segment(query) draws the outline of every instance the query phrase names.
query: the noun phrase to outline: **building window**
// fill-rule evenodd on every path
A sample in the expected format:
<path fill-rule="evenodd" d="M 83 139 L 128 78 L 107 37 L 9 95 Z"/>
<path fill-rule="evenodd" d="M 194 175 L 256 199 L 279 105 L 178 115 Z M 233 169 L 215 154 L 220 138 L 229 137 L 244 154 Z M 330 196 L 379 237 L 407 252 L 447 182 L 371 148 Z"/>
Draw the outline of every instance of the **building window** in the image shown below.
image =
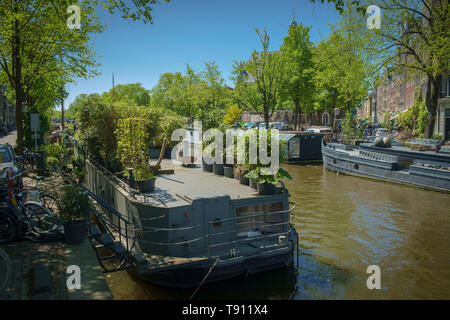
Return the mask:
<path fill-rule="evenodd" d="M 447 78 L 447 96 L 450 96 L 450 74 Z"/>
<path fill-rule="evenodd" d="M 322 117 L 322 122 L 323 126 L 328 126 L 329 124 L 329 117 L 328 113 L 324 113 Z"/>

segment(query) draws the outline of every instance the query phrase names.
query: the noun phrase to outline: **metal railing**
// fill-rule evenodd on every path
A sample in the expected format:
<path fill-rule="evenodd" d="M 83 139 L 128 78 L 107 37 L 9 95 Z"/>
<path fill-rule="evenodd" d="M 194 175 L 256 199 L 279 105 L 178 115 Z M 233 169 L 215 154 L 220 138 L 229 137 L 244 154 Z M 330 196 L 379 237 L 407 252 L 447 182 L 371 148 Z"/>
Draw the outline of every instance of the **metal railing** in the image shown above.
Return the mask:
<path fill-rule="evenodd" d="M 288 238 L 291 231 L 291 221 L 296 204 L 292 202 L 288 203 L 293 206 L 286 210 L 270 212 L 261 212 L 250 215 L 239 216 L 231 218 L 216 220 L 208 222 L 207 243 L 207 250 L 208 258 L 217 257 L 223 258 L 224 256 L 235 257 L 246 252 L 254 252 L 256 248 L 255 245 L 252 249 L 248 248 L 245 251 L 245 247 L 239 244 L 259 241 L 263 240 L 263 247 L 258 249 L 266 250 L 268 248 L 273 249 L 276 247 L 286 247 L 288 244 Z M 232 223 L 233 225 L 228 227 L 230 230 L 218 232 L 211 232 L 211 227 L 220 223 Z M 230 248 L 229 252 L 217 255 L 212 254 L 212 250 L 220 247 Z M 276 217 L 277 215 L 281 217 L 282 222 L 275 222 L 267 221 L 268 217 Z M 238 228 L 238 224 L 248 224 L 247 220 L 252 220 L 253 225 L 246 228 Z M 214 243 L 214 238 L 221 236 L 227 238 L 220 243 Z M 289 214 L 290 218 L 285 222 L 284 214 Z M 263 218 L 264 221 L 259 221 L 255 223 L 254 218 Z M 286 231 L 274 232 L 276 228 L 280 228 Z M 281 243 L 281 236 L 285 236 L 285 242 Z M 250 236 L 250 232 L 255 232 L 255 236 Z M 238 236 L 241 234 L 247 234 L 247 237 Z M 274 241 L 278 238 L 278 244 Z"/>

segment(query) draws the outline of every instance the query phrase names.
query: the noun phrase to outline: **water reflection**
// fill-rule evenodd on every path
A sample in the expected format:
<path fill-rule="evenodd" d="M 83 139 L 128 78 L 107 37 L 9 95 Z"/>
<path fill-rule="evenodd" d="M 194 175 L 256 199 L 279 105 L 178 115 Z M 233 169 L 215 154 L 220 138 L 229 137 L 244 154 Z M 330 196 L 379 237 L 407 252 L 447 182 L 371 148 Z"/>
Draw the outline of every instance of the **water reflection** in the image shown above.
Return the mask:
<path fill-rule="evenodd" d="M 299 234 L 299 270 L 282 269 L 253 275 L 245 282 L 240 278 L 203 286 L 196 295 L 196 299 L 450 299 L 450 195 L 362 178 L 338 175 L 319 166 L 293 166 L 285 166 L 294 179 L 285 183 L 297 205 L 294 222 Z M 108 279 L 115 299 L 188 299 L 194 289 L 174 289 L 144 283 L 125 272 L 109 275 Z M 380 266 L 382 290 L 367 290 L 367 267 L 374 264 Z"/>

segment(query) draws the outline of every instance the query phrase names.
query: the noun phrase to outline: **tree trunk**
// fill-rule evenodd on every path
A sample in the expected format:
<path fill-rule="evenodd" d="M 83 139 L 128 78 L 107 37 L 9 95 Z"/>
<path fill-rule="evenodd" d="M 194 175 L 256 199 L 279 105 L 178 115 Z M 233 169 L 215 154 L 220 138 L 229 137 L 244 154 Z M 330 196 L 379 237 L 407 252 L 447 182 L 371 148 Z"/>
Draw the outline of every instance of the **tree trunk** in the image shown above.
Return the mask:
<path fill-rule="evenodd" d="M 437 109 L 442 76 L 438 76 L 437 78 L 433 78 L 429 76 L 427 82 L 427 87 L 426 100 L 425 102 L 428 113 L 427 118 L 427 123 L 425 127 L 425 131 L 424 134 L 425 138 L 430 138 L 433 134 Z"/>
<path fill-rule="evenodd" d="M 298 121 L 299 129 L 303 128 L 302 127 L 302 111 L 303 110 L 299 109 L 299 121 L 298 119 L 299 123 Z"/>
<path fill-rule="evenodd" d="M 17 132 L 17 141 L 16 139 L 17 153 L 22 156 L 23 151 L 23 113 L 22 109 L 23 95 L 22 68 L 21 58 L 20 53 L 20 40 L 19 36 L 18 23 L 16 19 L 15 24 L 15 31 L 13 44 L 12 49 L 12 56 L 14 73 L 13 78 L 14 76 L 15 103 L 16 103 L 15 117 Z"/>
<path fill-rule="evenodd" d="M 299 121 L 299 113 L 300 109 L 299 102 L 297 101 L 295 101 L 295 114 L 294 112 L 295 119 L 295 123 L 294 130 L 297 130 Z"/>

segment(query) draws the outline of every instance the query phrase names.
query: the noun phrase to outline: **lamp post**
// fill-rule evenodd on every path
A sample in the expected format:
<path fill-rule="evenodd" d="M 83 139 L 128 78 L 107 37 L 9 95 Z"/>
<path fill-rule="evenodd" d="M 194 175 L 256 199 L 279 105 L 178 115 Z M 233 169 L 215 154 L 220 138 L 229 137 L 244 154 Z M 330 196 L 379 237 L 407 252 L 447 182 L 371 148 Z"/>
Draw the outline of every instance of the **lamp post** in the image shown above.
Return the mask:
<path fill-rule="evenodd" d="M 337 140 L 337 118 L 339 114 L 340 111 L 339 108 L 335 107 L 333 111 L 334 111 L 334 128 L 333 132 L 334 132 L 333 138 L 336 142 Z"/>

